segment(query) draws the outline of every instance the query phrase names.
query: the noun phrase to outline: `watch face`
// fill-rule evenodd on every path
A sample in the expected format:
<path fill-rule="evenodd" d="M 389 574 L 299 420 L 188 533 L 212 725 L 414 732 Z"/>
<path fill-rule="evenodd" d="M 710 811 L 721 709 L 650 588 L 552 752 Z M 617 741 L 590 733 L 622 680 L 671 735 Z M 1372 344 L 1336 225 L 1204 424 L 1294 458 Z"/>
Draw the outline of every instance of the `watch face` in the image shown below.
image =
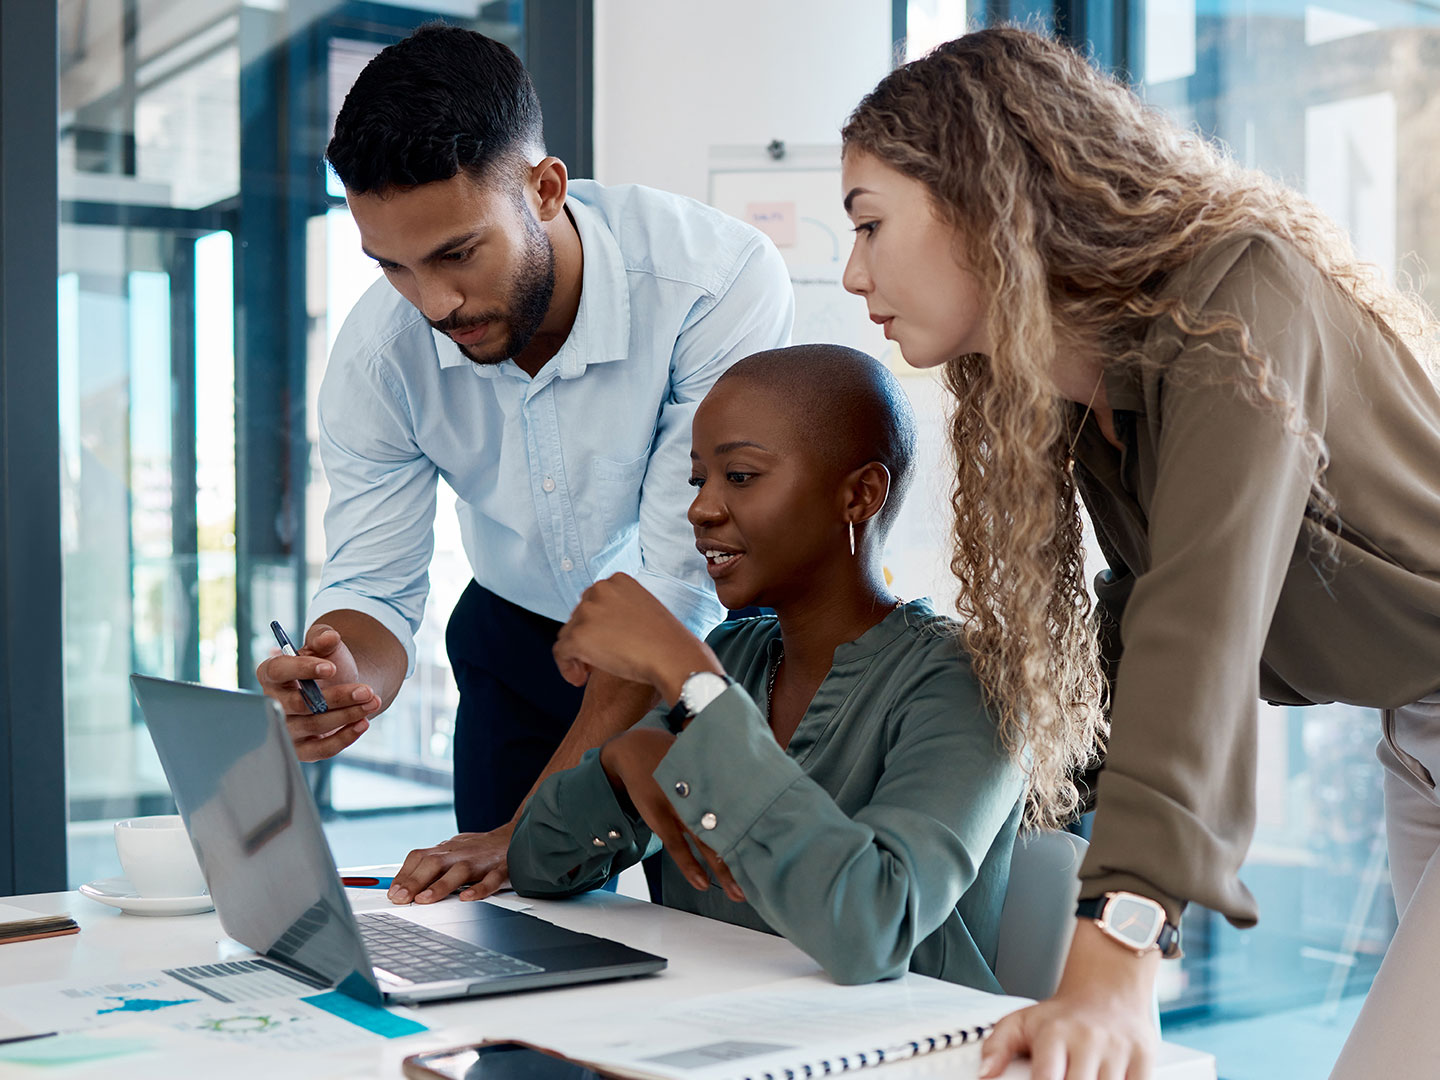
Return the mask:
<path fill-rule="evenodd" d="M 1109 899 L 1103 916 L 1106 927 L 1111 934 L 1137 949 L 1145 949 L 1154 945 L 1158 938 L 1164 921 L 1164 910 L 1153 902 L 1143 898 L 1115 894 Z"/>
<path fill-rule="evenodd" d="M 698 672 L 687 678 L 681 689 L 681 699 L 688 713 L 693 717 L 701 711 L 713 700 L 723 694 L 729 684 L 725 678 L 712 672 Z"/>

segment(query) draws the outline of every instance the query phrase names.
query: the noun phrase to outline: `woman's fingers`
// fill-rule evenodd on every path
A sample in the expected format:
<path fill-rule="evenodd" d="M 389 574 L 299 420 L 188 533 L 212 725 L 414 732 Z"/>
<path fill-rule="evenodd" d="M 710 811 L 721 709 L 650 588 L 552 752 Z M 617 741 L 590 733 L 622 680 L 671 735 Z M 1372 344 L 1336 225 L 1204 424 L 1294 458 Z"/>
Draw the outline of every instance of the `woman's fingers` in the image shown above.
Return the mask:
<path fill-rule="evenodd" d="M 709 865 L 716 881 L 729 898 L 736 902 L 744 902 L 745 898 L 743 890 L 734 877 L 727 864 L 706 844 L 691 834 L 695 846 Z"/>
<path fill-rule="evenodd" d="M 1031 1080 L 1149 1080 L 1151 1062 L 1147 1043 L 1149 1016 L 1140 1017 L 1140 1027 L 1128 1015 L 1118 1024 L 1101 1011 L 1089 1012 L 1057 997 L 1015 1012 L 1001 1019 L 983 1042 L 979 1077 L 984 1080 L 1000 1075 L 1015 1057 L 1029 1056 Z"/>
<path fill-rule="evenodd" d="M 703 892 L 711 887 L 711 874 L 729 898 L 737 902 L 744 902 L 744 893 L 726 864 L 715 852 L 690 832 L 666 799 L 660 794 L 657 784 L 653 798 L 644 799 L 645 805 L 636 804 L 641 815 L 651 829 L 661 840 L 670 856 L 692 887 Z M 709 868 L 709 872 L 695 854 L 696 849 Z"/>
<path fill-rule="evenodd" d="M 1018 1053 L 1027 1046 L 1021 1019 L 1024 1010 L 1004 1016 L 983 1040 L 979 1077 L 984 1080 L 998 1076 Z"/>
<path fill-rule="evenodd" d="M 653 833 L 660 838 L 666 850 L 687 881 L 697 890 L 704 891 L 710 887 L 710 877 L 685 840 L 687 832 L 683 823 L 653 781 L 649 780 L 649 788 L 640 798 L 632 788 L 630 792 L 633 804 Z"/>

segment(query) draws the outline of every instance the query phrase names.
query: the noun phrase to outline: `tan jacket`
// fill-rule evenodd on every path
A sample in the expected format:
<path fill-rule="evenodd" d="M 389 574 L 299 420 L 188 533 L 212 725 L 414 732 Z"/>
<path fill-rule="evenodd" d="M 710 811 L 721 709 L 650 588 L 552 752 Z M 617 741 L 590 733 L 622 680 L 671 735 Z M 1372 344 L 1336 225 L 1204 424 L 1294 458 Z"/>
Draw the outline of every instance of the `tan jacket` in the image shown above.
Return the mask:
<path fill-rule="evenodd" d="M 1186 902 L 1195 900 L 1245 927 L 1257 919 L 1255 900 L 1237 876 L 1254 830 L 1257 699 L 1299 705 L 1335 701 L 1378 708 L 1408 704 L 1440 688 L 1440 394 L 1411 351 L 1387 338 L 1291 247 L 1270 235 L 1248 234 L 1226 241 L 1171 276 L 1161 295 L 1184 297 L 1192 311 L 1238 315 L 1331 454 L 1325 481 L 1338 506 L 1332 564 L 1309 497 L 1314 456 L 1277 410 L 1248 402 L 1237 393 L 1238 359 L 1161 321 L 1145 338 L 1144 351 L 1161 369 L 1107 371 L 1105 384 L 1124 452 L 1106 442 L 1092 417 L 1079 435 L 1076 476 L 1114 577 L 1097 584 L 1102 616 L 1115 620 L 1111 741 L 1099 783 L 1092 845 L 1081 871 L 1083 897 L 1121 887 L 1155 897 L 1176 920 Z"/>

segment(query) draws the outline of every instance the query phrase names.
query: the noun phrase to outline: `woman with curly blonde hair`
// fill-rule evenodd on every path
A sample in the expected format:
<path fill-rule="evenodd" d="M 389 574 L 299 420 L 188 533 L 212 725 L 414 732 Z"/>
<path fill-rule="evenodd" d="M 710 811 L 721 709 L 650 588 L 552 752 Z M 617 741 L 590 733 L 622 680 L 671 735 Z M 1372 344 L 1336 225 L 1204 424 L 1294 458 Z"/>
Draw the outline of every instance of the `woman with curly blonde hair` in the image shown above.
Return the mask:
<path fill-rule="evenodd" d="M 1160 954 L 1178 955 L 1178 921 L 1192 900 L 1249 927 L 1258 909 L 1238 875 L 1254 826 L 1257 699 L 1294 704 L 1339 701 L 1382 709 L 1388 835 L 1400 928 L 1335 1074 L 1413 1076 L 1440 1057 L 1440 1027 L 1428 1019 L 1440 977 L 1440 806 L 1433 779 L 1440 772 L 1440 398 L 1423 361 L 1436 348 L 1435 322 L 1424 307 L 1358 262 L 1345 235 L 1294 190 L 1232 163 L 1216 146 L 1180 130 L 1062 44 L 1015 28 L 991 28 L 962 37 L 891 73 L 858 106 L 844 128 L 844 197 L 857 234 L 845 280 L 915 367 L 941 366 L 953 395 L 955 569 L 967 645 L 1009 748 L 1031 760 L 1030 823 L 1055 824 L 1080 804 L 1073 777 L 1103 740 L 1092 843 L 1081 871 L 1080 919 L 1056 997 L 1006 1018 L 986 1043 L 986 1076 L 1028 1050 L 1035 1078 L 1145 1077 L 1155 1040 L 1149 1009 Z M 1107 560 L 1093 614 L 1083 578 L 1082 501 Z"/>

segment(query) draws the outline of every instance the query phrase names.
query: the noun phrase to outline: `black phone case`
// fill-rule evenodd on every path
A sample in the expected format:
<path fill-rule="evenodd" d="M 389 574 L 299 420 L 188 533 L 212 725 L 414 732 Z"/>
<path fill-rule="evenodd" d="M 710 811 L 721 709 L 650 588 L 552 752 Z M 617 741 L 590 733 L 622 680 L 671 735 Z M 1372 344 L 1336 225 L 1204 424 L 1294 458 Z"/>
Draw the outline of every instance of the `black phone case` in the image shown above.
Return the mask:
<path fill-rule="evenodd" d="M 444 1071 L 431 1067 L 430 1060 L 441 1058 L 467 1050 L 494 1045 L 505 1045 L 520 1046 L 569 1065 L 586 1069 L 607 1080 L 633 1080 L 627 1074 L 609 1071 L 592 1063 L 576 1060 L 539 1045 L 516 1039 L 500 1039 L 460 1045 L 413 1054 L 406 1057 L 402 1064 L 404 1075 L 411 1080 L 465 1080 L 463 1072 Z"/>

